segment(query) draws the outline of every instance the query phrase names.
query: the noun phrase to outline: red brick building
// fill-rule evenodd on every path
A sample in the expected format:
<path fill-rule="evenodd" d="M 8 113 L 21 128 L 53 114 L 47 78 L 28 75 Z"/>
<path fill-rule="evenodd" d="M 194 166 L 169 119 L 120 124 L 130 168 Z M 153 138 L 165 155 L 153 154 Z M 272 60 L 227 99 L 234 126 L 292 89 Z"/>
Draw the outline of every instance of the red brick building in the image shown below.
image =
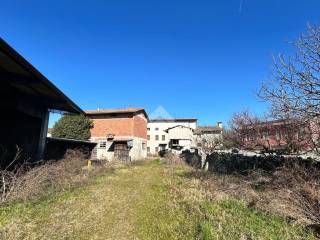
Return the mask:
<path fill-rule="evenodd" d="M 147 141 L 147 130 L 148 116 L 143 108 L 129 108 L 125 109 L 107 109 L 89 110 L 85 111 L 87 117 L 93 120 L 93 127 L 91 130 L 91 140 L 98 143 L 97 147 L 94 152 L 94 158 L 112 160 L 113 158 L 120 159 L 126 159 L 137 160 L 146 157 L 147 153 L 146 145 Z"/>
<path fill-rule="evenodd" d="M 313 146 L 313 141 L 315 141 L 319 138 L 319 134 L 312 130 L 311 129 L 313 124 L 300 121 L 296 120 L 291 120 L 279 120 L 263 122 L 248 126 L 244 127 L 241 134 L 243 138 L 244 146 L 247 148 L 257 148 L 262 147 L 266 149 L 282 149 L 286 148 L 310 150 Z"/>

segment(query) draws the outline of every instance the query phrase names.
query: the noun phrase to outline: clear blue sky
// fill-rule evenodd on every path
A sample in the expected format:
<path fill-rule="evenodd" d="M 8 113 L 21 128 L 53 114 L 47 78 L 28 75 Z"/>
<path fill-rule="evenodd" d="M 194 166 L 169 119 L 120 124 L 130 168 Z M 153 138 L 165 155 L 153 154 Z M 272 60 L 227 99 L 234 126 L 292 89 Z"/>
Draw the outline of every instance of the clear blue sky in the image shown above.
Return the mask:
<path fill-rule="evenodd" d="M 163 0 L 159 1 L 144 0 L 84 1 L 59 0 L 51 1 L 1 1 L 1 17 L 0 26 L 1 36 L 73 100 L 83 109 L 133 107 L 143 107 L 150 113 L 161 104 L 173 117 L 197 117 L 200 124 L 213 124 L 220 120 L 226 122 L 234 112 L 244 109 L 249 109 L 260 114 L 266 109 L 266 105 L 258 101 L 255 95 L 261 81 L 268 77 L 271 69 L 271 56 L 280 52 L 289 53 L 292 49 L 287 46 L 286 41 L 292 40 L 305 30 L 307 22 L 320 25 L 320 0 L 266 0 L 186 1 Z"/>

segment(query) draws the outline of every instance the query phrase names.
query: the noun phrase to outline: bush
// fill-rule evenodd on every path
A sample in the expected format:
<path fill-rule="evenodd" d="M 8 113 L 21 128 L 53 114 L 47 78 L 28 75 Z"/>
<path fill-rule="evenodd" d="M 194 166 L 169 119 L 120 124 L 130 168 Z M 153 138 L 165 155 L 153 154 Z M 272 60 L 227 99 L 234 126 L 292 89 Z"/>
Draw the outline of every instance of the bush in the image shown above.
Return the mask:
<path fill-rule="evenodd" d="M 320 163 L 310 159 L 304 160 L 300 158 L 286 158 L 279 156 L 245 156 L 237 154 L 223 153 L 212 153 L 208 158 L 209 166 L 209 170 L 215 174 L 196 171 L 190 176 L 199 178 L 204 186 L 212 193 L 212 198 L 219 198 L 226 195 L 231 196 L 246 201 L 249 207 L 281 215 L 314 231 L 320 236 Z"/>
<path fill-rule="evenodd" d="M 189 151 L 191 150 L 186 150 L 184 151 L 183 151 L 180 157 L 189 165 L 196 168 L 201 168 L 201 157 L 198 152 L 198 150 L 196 150 L 193 152 Z"/>
<path fill-rule="evenodd" d="M 66 114 L 56 122 L 52 130 L 52 136 L 55 137 L 71 139 L 82 140 L 87 140 L 91 138 L 90 130 L 93 126 L 93 121 L 82 115 Z"/>
<path fill-rule="evenodd" d="M 163 162 L 170 165 L 178 165 L 183 164 L 185 163 L 183 159 L 175 154 L 174 154 L 170 152 L 166 152 L 168 153 L 164 154 L 163 158 Z"/>
<path fill-rule="evenodd" d="M 87 182 L 90 176 L 95 175 L 100 171 L 105 169 L 105 166 L 96 167 L 91 171 L 85 168 L 87 161 L 83 153 L 77 151 L 69 150 L 63 159 L 59 161 L 53 161 L 33 167 L 23 164 L 14 171 L 8 171 L 6 170 L 0 171 L 1 182 L 0 191 L 0 204 L 16 201 L 25 201 L 53 193 L 70 190 L 71 188 L 79 186 Z"/>

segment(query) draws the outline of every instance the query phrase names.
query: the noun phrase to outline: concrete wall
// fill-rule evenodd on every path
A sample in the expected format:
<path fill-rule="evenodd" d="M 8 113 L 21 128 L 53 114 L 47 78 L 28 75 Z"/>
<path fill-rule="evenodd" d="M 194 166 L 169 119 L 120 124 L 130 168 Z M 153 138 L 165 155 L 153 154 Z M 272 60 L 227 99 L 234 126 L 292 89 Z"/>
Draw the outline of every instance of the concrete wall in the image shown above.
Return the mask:
<path fill-rule="evenodd" d="M 147 156 L 147 143 L 146 139 L 140 138 L 134 138 L 133 141 L 133 146 L 131 150 L 130 148 L 129 155 L 133 161 L 137 160 L 141 160 L 142 158 L 146 158 Z"/>
<path fill-rule="evenodd" d="M 110 140 L 99 138 L 101 139 L 99 139 L 92 140 L 98 143 L 96 148 L 97 154 L 97 159 L 102 160 L 113 161 L 114 159 L 114 151 L 113 146 L 114 142 Z M 147 157 L 147 143 L 146 139 L 142 138 L 134 137 L 132 139 L 132 146 L 129 151 L 129 155 L 132 161 L 140 160 Z M 101 142 L 105 142 L 106 143 L 106 147 L 101 147 Z"/>

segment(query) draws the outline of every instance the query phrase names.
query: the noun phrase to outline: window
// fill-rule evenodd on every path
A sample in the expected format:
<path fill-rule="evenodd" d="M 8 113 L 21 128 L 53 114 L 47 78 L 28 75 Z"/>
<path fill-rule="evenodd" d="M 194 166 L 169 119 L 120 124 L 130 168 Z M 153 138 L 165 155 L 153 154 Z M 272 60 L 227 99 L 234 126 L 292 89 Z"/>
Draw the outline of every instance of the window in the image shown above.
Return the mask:
<path fill-rule="evenodd" d="M 150 140 L 150 135 L 147 135 L 147 140 Z"/>
<path fill-rule="evenodd" d="M 155 138 L 156 141 L 160 140 L 159 139 L 159 135 L 156 135 Z"/>
<path fill-rule="evenodd" d="M 142 146 L 143 151 L 146 147 L 146 143 L 143 142 L 142 145 Z"/>
<path fill-rule="evenodd" d="M 147 152 L 150 153 L 150 147 L 147 147 Z"/>
<path fill-rule="evenodd" d="M 106 147 L 106 141 L 102 141 L 100 142 L 99 143 L 99 148 L 101 148 L 105 149 Z"/>
<path fill-rule="evenodd" d="M 162 151 L 166 149 L 166 144 L 162 144 L 158 146 L 160 146 L 160 151 Z"/>
<path fill-rule="evenodd" d="M 155 128 L 156 131 L 160 130 L 158 129 L 160 128 Z"/>
<path fill-rule="evenodd" d="M 147 131 L 150 131 L 150 128 L 147 128 Z"/>
<path fill-rule="evenodd" d="M 162 141 L 165 141 L 165 135 L 162 135 Z"/>
<path fill-rule="evenodd" d="M 179 145 L 179 140 L 177 139 L 173 139 L 172 141 L 172 145 Z"/>
<path fill-rule="evenodd" d="M 155 152 L 158 153 L 159 152 L 159 148 L 157 147 L 155 147 Z"/>

